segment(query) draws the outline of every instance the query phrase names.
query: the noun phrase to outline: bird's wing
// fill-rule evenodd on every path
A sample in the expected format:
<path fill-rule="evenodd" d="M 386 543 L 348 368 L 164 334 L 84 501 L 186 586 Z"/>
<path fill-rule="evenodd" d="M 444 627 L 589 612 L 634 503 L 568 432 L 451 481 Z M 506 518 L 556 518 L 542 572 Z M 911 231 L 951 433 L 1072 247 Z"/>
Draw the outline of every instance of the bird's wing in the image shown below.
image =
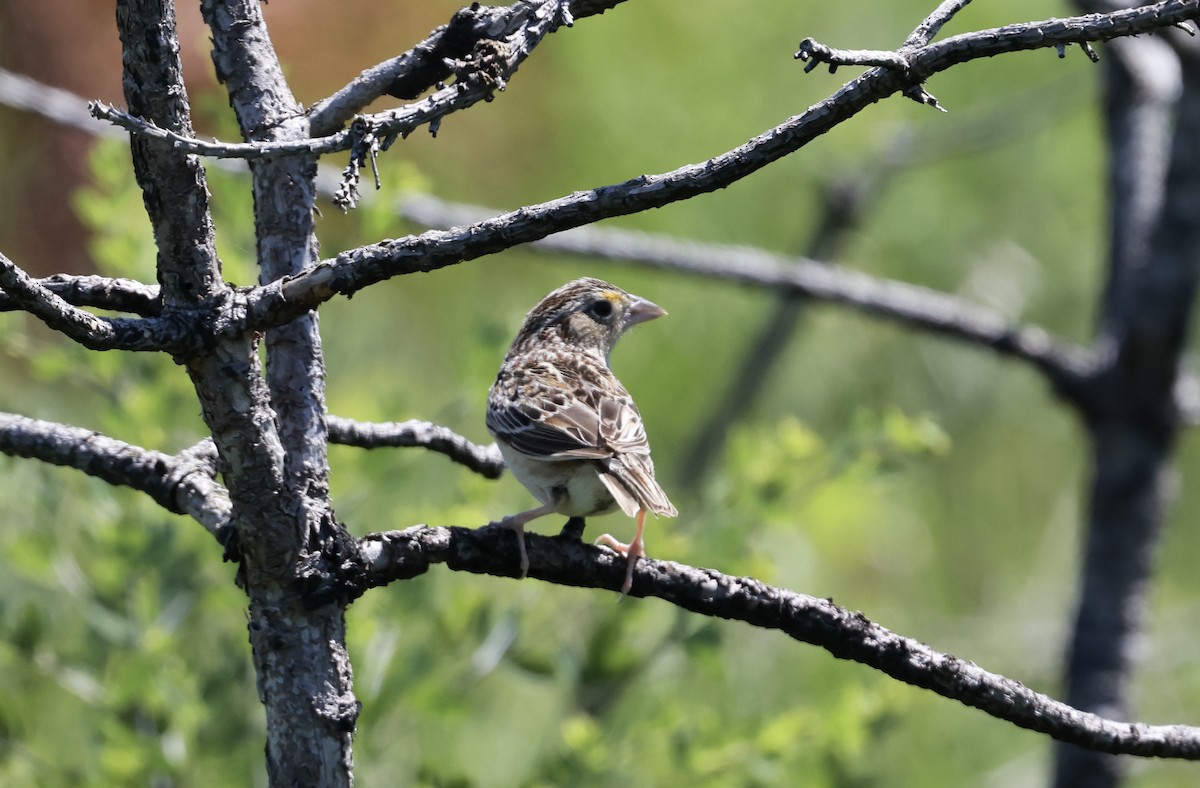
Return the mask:
<path fill-rule="evenodd" d="M 539 368 L 516 371 L 504 386 L 495 386 L 489 396 L 486 426 L 493 435 L 519 451 L 544 460 L 602 459 L 626 452 L 649 454 L 649 447 L 641 417 L 629 394 L 607 370 L 597 370 L 582 366 L 568 369 L 571 383 Z M 519 396 L 506 398 L 500 391 L 519 390 Z M 562 375 L 564 366 L 561 362 L 553 370 Z"/>
<path fill-rule="evenodd" d="M 656 480 L 652 461 L 649 454 L 626 453 L 596 463 L 600 468 L 600 478 L 624 512 L 629 516 L 635 516 L 640 508 L 665 517 L 675 517 L 678 512 Z"/>
<path fill-rule="evenodd" d="M 598 414 L 600 435 L 599 442 L 612 449 L 613 453 L 629 453 L 649 455 L 650 450 L 644 426 L 639 412 L 631 397 L 622 390 L 600 396 L 594 406 Z"/>
<path fill-rule="evenodd" d="M 605 379 L 604 385 L 578 387 L 567 397 L 562 386 L 524 377 L 521 396 L 518 401 L 507 401 L 493 392 L 488 404 L 487 427 L 494 436 L 520 452 L 547 461 L 594 460 L 601 479 L 624 512 L 632 517 L 642 508 L 659 515 L 675 516 L 677 512 L 655 479 L 648 440 L 640 414 L 628 392 L 613 378 Z"/>
<path fill-rule="evenodd" d="M 642 418 L 631 397 L 622 390 L 618 395 L 601 397 L 598 405 L 602 443 L 613 450 L 610 459 L 596 463 L 601 467 L 601 479 L 627 515 L 634 516 L 640 508 L 660 515 L 672 517 L 677 515 L 677 511 L 655 479 L 654 467 Z M 623 488 L 624 495 L 617 488 Z"/>
<path fill-rule="evenodd" d="M 520 452 L 546 461 L 592 459 L 600 459 L 612 456 L 612 452 L 600 443 L 599 414 L 583 402 L 573 401 L 560 404 L 553 398 L 525 398 L 521 403 L 490 404 L 487 413 L 487 427 L 494 436 Z"/>

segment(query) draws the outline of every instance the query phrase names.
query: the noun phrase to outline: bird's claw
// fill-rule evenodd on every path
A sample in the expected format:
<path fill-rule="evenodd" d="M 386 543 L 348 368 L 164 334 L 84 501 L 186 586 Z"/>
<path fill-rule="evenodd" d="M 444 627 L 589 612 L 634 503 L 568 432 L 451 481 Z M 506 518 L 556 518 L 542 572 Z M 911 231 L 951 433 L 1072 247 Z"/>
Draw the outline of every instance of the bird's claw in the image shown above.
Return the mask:
<path fill-rule="evenodd" d="M 627 558 L 627 566 L 625 578 L 621 588 L 622 597 L 627 596 L 631 589 L 634 568 L 638 560 L 644 553 L 640 539 L 635 538 L 634 542 L 627 544 L 621 542 L 610 534 L 605 533 L 598 537 L 593 544 L 606 547 Z"/>

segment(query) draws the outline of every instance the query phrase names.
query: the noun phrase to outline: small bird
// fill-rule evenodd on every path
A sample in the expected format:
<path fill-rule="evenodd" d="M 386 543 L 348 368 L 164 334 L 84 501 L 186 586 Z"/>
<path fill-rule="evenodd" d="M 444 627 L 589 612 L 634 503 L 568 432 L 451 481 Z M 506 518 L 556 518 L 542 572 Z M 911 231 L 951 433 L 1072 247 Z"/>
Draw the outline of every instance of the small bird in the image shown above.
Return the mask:
<path fill-rule="evenodd" d="M 550 293 L 528 313 L 502 364 L 488 395 L 486 423 L 512 473 L 542 505 L 491 523 L 517 533 L 522 577 L 529 571 L 523 526 L 534 519 L 554 513 L 580 519 L 617 510 L 637 519 L 635 538 L 626 546 L 607 533 L 595 540 L 627 556 L 627 571 L 621 594 L 629 593 L 636 559 L 644 554 L 643 531 L 646 512 L 672 517 L 678 513 L 656 480 L 644 425 L 633 399 L 611 371 L 608 357 L 619 338 L 630 327 L 667 314 L 661 307 L 597 278 L 580 278 Z"/>

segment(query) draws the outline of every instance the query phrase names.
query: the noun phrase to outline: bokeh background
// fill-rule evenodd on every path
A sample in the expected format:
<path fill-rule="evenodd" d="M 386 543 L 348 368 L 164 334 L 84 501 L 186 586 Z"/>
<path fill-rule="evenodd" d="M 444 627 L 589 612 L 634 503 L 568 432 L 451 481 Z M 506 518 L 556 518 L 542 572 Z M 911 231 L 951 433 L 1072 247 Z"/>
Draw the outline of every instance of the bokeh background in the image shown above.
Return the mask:
<path fill-rule="evenodd" d="M 660 476 L 682 516 L 649 525 L 650 555 L 754 577 L 860 610 L 886 627 L 1058 696 L 1060 656 L 1072 608 L 1086 464 L 1079 426 L 1032 370 L 971 348 L 814 303 L 805 313 L 760 397 L 734 412 L 729 443 L 704 478 L 683 478 L 689 450 L 777 299 L 766 291 L 596 261 L 515 251 L 439 271 L 392 280 L 322 309 L 331 412 L 364 420 L 432 419 L 484 443 L 483 397 L 523 313 L 551 288 L 580 275 L 600 275 L 667 307 L 671 316 L 632 332 L 613 359 L 645 415 Z M 503 579 L 434 572 L 369 594 L 348 611 L 361 717 L 355 745 L 361 785 L 645 785 L 1016 786 L 1045 780 L 1049 740 L 775 634 L 681 613 L 661 602 Z M 0 783 L 8 785 L 263 785 L 263 726 L 245 636 L 244 599 L 211 536 L 139 496 L 65 470 L 0 456 Z M 965 64 L 930 81 L 947 115 L 899 98 L 875 106 L 800 152 L 727 190 L 607 225 L 799 255 L 807 246 L 829 185 L 868 178 L 872 206 L 837 262 L 866 272 L 940 288 L 1083 343 L 1089 339 L 1104 262 L 1104 180 L 1095 69 L 1081 53 L 1042 51 Z M 411 190 L 505 209 L 702 160 L 739 144 L 827 96 L 855 71 L 805 73 L 790 56 L 803 36 L 851 48 L 894 48 L 935 3 L 762 0 L 746 11 L 715 0 L 632 1 L 550 37 L 495 101 L 447 118 L 436 138 L 418 132 L 380 159 L 384 188 L 347 216 L 325 203 L 320 226 L 324 254 L 416 230 L 396 217 L 393 204 Z M 124 146 L 0 106 L 0 250 L 36 274 L 98 272 L 154 281 L 154 251 Z M 176 452 L 204 435 L 185 375 L 166 357 L 82 353 L 21 315 L 0 315 L 0 409 L 81 425 L 151 448 Z M 512 478 L 484 481 L 436 454 L 332 449 L 336 512 L 356 534 L 423 523 L 477 525 L 526 507 L 530 497 Z M 309 105 L 446 22 L 459 3 L 289 0 L 264 7 L 296 95 Z M 1196 724 L 1200 698 L 1196 502 L 1197 441 L 1180 443 L 1179 500 L 1169 522 L 1135 689 L 1139 720 Z M 110 3 L 94 0 L 0 3 L 0 66 L 92 98 L 121 103 L 119 50 Z M 220 247 L 230 279 L 254 281 L 249 189 L 240 175 L 210 172 Z M 234 126 L 204 49 L 208 38 L 192 3 L 179 9 L 196 123 L 202 134 L 234 139 Z M 1070 12 L 1065 4 L 1018 0 L 967 7 L 947 34 Z M 1196 781 L 1195 766 L 1137 761 L 1132 786 L 1176 786 Z M 633 526 L 614 516 L 589 528 L 628 537 Z"/>

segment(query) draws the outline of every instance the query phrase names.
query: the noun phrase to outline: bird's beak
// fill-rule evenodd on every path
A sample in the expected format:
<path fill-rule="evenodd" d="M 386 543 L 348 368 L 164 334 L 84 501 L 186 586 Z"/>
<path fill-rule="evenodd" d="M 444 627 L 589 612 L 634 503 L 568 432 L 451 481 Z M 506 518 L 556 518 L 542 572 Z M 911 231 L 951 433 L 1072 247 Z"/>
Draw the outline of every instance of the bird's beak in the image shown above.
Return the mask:
<path fill-rule="evenodd" d="M 668 314 L 666 310 L 654 303 L 640 297 L 632 296 L 632 302 L 628 309 L 625 323 L 627 327 L 648 321 Z"/>

